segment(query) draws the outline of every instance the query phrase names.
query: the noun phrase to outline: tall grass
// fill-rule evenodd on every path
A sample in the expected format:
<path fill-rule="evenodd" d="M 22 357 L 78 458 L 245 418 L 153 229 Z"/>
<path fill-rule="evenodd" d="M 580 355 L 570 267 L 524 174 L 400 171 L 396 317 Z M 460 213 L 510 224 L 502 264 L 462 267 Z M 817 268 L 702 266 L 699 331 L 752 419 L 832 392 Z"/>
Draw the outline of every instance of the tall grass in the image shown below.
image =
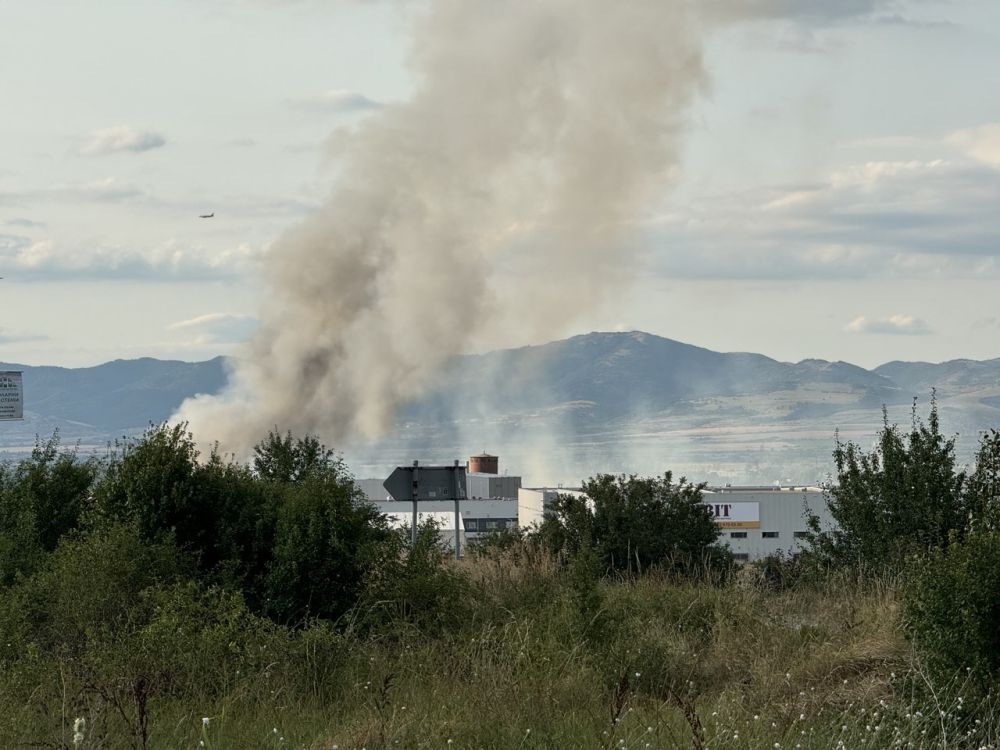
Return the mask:
<path fill-rule="evenodd" d="M 227 647 L 205 650 L 191 681 L 164 674 L 148 705 L 148 748 L 308 748 L 686 748 L 989 747 L 1000 739 L 1000 711 L 991 695 L 972 706 L 961 674 L 948 684 L 932 684 L 901 634 L 896 580 L 841 574 L 783 591 L 771 590 L 749 567 L 727 581 L 685 580 L 653 573 L 634 580 L 586 581 L 535 548 L 521 545 L 448 565 L 451 599 L 416 597 L 403 608 L 370 599 L 338 623 L 312 623 L 293 629 L 257 626 L 227 632 Z M 0 747 L 125 748 L 142 746 L 124 712 L 72 682 L 86 678 L 70 667 L 68 654 L 0 654 Z M 455 608 L 434 618 L 420 607 Z"/>

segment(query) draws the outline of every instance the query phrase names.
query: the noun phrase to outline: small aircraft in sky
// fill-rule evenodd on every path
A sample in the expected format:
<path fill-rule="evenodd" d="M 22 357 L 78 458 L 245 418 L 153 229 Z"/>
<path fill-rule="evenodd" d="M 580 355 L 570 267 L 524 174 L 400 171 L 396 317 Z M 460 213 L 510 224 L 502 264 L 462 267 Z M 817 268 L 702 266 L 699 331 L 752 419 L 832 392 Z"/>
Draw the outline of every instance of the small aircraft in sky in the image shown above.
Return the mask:
<path fill-rule="evenodd" d="M 214 212 L 212 213 L 203 215 L 199 215 L 199 218 L 206 219 L 215 217 L 214 216 Z"/>

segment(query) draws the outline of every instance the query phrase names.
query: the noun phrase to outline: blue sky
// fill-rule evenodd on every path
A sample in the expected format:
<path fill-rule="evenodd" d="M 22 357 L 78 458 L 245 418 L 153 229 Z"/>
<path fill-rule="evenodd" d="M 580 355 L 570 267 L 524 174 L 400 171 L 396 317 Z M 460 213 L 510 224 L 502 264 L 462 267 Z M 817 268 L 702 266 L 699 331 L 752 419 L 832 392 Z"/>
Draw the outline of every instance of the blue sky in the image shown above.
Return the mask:
<path fill-rule="evenodd" d="M 420 3 L 287 0 L 107 0 L 87 4 L 65 0 L 0 0 L 0 274 L 5 314 L 0 329 L 0 359 L 35 364 L 83 365 L 142 355 L 196 360 L 227 352 L 251 333 L 266 290 L 259 262 L 277 237 L 309 216 L 337 184 L 341 137 L 377 115 L 382 104 L 407 100 L 413 84 L 406 65 L 409 23 Z M 709 37 L 704 55 L 710 85 L 690 111 L 679 165 L 658 201 L 638 218 L 642 247 L 630 291 L 587 310 L 562 333 L 635 328 L 721 350 L 755 350 L 787 361 L 819 356 L 872 366 L 890 360 L 1000 357 L 1000 101 L 992 91 L 1000 75 L 1000 4 L 986 0 L 825 3 L 789 0 L 784 16 L 733 25 Z M 532 332 L 514 326 L 479 348 L 533 343 Z M 496 272 L 496 294 L 522 281 L 514 267 Z M 553 293 L 571 295 L 552 278 Z"/>

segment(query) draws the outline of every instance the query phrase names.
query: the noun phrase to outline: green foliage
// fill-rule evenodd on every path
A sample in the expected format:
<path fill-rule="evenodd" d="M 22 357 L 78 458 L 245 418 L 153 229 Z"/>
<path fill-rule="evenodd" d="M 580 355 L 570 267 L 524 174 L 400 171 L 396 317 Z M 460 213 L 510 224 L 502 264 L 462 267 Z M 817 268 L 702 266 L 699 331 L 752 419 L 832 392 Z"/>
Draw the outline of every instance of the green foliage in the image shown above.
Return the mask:
<path fill-rule="evenodd" d="M 1000 431 L 993 429 L 982 434 L 975 461 L 975 469 L 968 478 L 966 493 L 971 526 L 978 529 L 1000 530 Z"/>
<path fill-rule="evenodd" d="M 105 475 L 94 489 L 94 522 L 106 524 L 125 519 L 133 520 L 143 538 L 152 541 L 170 538 L 182 549 L 194 555 L 203 574 L 239 587 L 253 602 L 259 598 L 260 579 L 269 559 L 274 536 L 275 516 L 273 492 L 256 479 L 247 467 L 211 454 L 206 462 L 201 462 L 193 438 L 184 425 L 150 427 L 139 440 L 127 442 L 110 457 Z"/>
<path fill-rule="evenodd" d="M 339 663 L 340 646 L 311 627 L 307 646 L 314 659 L 301 659 L 294 635 L 249 612 L 238 593 L 192 581 L 193 565 L 169 540 L 148 544 L 133 524 L 121 524 L 65 539 L 40 570 L 11 587 L 0 608 L 0 693 L 11 690 L 23 703 L 35 728 L 55 739 L 65 728 L 66 717 L 51 714 L 52 704 L 87 719 L 88 733 L 95 738 L 103 734 L 131 737 L 134 748 L 156 745 L 151 726 L 157 706 L 177 696 L 204 699 L 227 692 L 240 675 L 247 677 L 267 672 L 277 657 L 301 666 Z M 321 667 L 313 677 L 327 683 L 329 667 Z"/>
<path fill-rule="evenodd" d="M 281 487 L 273 554 L 265 578 L 265 611 L 281 622 L 293 622 L 313 617 L 337 619 L 353 606 L 362 592 L 364 579 L 371 567 L 383 559 L 395 536 L 388 528 L 384 517 L 369 504 L 348 474 L 332 469 Z"/>
<path fill-rule="evenodd" d="M 838 528 L 821 531 L 817 517 L 811 519 L 813 554 L 825 562 L 843 565 L 859 565 L 874 568 L 899 562 L 908 550 L 941 547 L 947 544 L 951 535 L 964 533 L 968 512 L 964 490 L 965 474 L 955 468 L 954 439 L 947 439 L 941 434 L 936 402 L 932 401 L 929 418 L 926 424 L 917 417 L 915 404 L 910 432 L 904 435 L 896 425 L 890 425 L 883 410 L 883 427 L 872 450 L 868 453 L 855 443 L 838 441 L 834 454 L 837 479 L 827 490 L 827 506 Z"/>
<path fill-rule="evenodd" d="M 943 549 L 932 549 L 926 556 L 914 559 L 909 567 L 904 595 L 905 628 L 926 661 L 937 683 L 944 684 L 967 669 L 971 669 L 973 681 L 985 692 L 996 687 L 1000 672 L 1000 533 L 992 531 L 974 532 L 961 542 L 956 540 Z"/>
<path fill-rule="evenodd" d="M 639 573 L 655 567 L 687 572 L 707 563 L 725 562 L 727 555 L 716 546 L 719 533 L 708 507 L 701 503 L 703 485 L 693 485 L 682 479 L 674 485 L 671 472 L 660 478 L 645 478 L 604 474 L 593 477 L 583 485 L 584 497 L 561 495 L 552 506 L 553 513 L 544 520 L 538 532 L 540 538 L 553 552 L 573 556 L 593 554 L 597 563 L 607 572 L 630 574 Z"/>
<path fill-rule="evenodd" d="M 462 626 L 469 613 L 475 593 L 467 580 L 450 562 L 454 551 L 442 542 L 439 526 L 430 520 L 418 525 L 416 546 L 409 546 L 410 530 L 405 528 L 393 534 L 393 543 L 383 549 L 384 557 L 371 571 L 366 580 L 366 592 L 362 605 L 368 626 L 394 628 L 414 626 L 424 633 L 438 634 L 454 631 Z"/>
<path fill-rule="evenodd" d="M 17 574 L 30 571 L 40 562 L 45 552 L 53 550 L 61 537 L 78 526 L 93 482 L 99 467 L 95 459 L 80 461 L 75 450 L 61 451 L 57 432 L 46 442 L 37 441 L 30 457 L 13 466 L 0 468 L 0 586 L 11 583 Z"/>
<path fill-rule="evenodd" d="M 318 474 L 332 474 L 338 476 L 344 474 L 346 470 L 341 459 L 335 455 L 334 451 L 321 443 L 317 437 L 310 435 L 300 438 L 294 437 L 290 431 L 284 436 L 275 430 L 269 432 L 267 437 L 254 448 L 253 469 L 263 479 L 281 482 L 299 482 Z"/>

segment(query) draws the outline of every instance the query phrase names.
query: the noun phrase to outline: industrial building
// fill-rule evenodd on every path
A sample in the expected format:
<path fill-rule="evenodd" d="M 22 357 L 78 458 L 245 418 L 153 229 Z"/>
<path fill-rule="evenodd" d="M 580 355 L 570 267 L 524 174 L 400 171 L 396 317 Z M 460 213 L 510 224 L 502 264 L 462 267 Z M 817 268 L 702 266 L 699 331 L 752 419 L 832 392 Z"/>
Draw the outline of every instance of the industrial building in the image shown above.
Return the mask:
<path fill-rule="evenodd" d="M 817 515 L 822 529 L 830 529 L 835 523 L 827 510 L 823 489 L 813 486 L 726 486 L 706 487 L 701 501 L 708 506 L 720 530 L 719 543 L 728 545 L 738 562 L 758 560 L 775 553 L 794 555 L 803 549 L 808 532 L 807 515 Z M 530 488 L 522 487 L 521 476 L 500 475 L 498 456 L 483 453 L 469 458 L 466 475 L 465 498 L 460 501 L 458 514 L 459 540 L 462 545 L 484 534 L 513 528 L 530 529 L 540 524 L 560 494 L 579 496 L 584 494 L 580 488 L 548 487 Z M 393 525 L 401 527 L 412 522 L 412 502 L 395 500 L 386 493 L 382 479 L 367 479 L 358 481 L 368 500 L 387 516 Z M 451 500 L 431 500 L 418 502 L 418 521 L 432 519 L 439 523 L 442 539 L 452 545 L 455 535 L 455 503 Z"/>
<path fill-rule="evenodd" d="M 708 488 L 703 495 L 703 502 L 711 506 L 713 515 L 721 531 L 719 542 L 728 544 L 737 561 L 753 561 L 778 553 L 795 555 L 804 549 L 808 528 L 806 520 L 809 514 L 817 515 L 822 529 L 830 529 L 835 524 L 828 511 L 822 489 L 814 486 L 726 486 Z"/>
<path fill-rule="evenodd" d="M 518 494 L 522 477 L 499 474 L 499 458 L 485 453 L 469 457 L 466 475 L 465 498 L 459 503 L 459 540 L 462 545 L 487 533 L 518 528 Z M 364 479 L 357 482 L 368 500 L 387 516 L 391 524 L 398 527 L 409 525 L 412 521 L 412 503 L 408 500 L 398 501 L 389 496 L 383 485 L 384 479 Z M 453 544 L 455 532 L 455 503 L 450 500 L 423 500 L 418 503 L 418 522 L 433 520 L 439 525 L 442 539 L 447 544 Z"/>
<path fill-rule="evenodd" d="M 803 550 L 807 530 L 806 513 L 817 515 L 822 528 L 831 528 L 833 523 L 826 506 L 822 489 L 818 487 L 790 486 L 728 486 L 710 487 L 703 491 L 703 503 L 709 506 L 720 530 L 719 542 L 728 545 L 737 561 L 754 561 L 778 552 L 793 555 Z M 518 494 L 518 518 L 521 529 L 528 529 L 540 524 L 558 494 L 582 495 L 580 489 L 550 488 L 522 488 Z"/>

